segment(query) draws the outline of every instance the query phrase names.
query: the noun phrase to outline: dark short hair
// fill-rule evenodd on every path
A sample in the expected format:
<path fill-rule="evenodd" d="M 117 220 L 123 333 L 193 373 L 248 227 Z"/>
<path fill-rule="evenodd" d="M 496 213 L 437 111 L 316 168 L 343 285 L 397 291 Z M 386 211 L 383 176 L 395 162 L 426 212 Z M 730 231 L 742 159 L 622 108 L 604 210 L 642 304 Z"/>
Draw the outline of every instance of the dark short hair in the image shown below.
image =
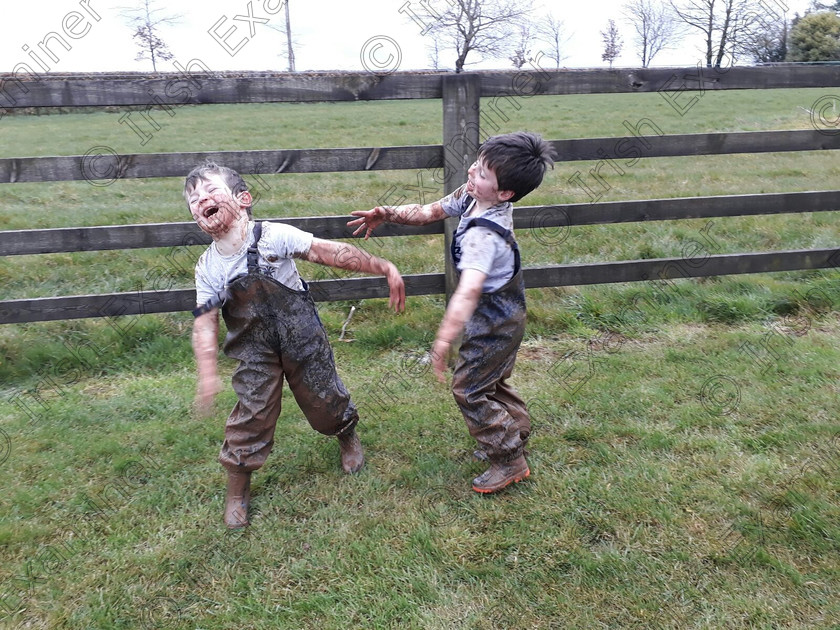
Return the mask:
<path fill-rule="evenodd" d="M 187 200 L 189 195 L 196 187 L 199 181 L 207 181 L 211 175 L 219 175 L 231 191 L 234 197 L 240 193 L 248 190 L 248 185 L 238 172 L 225 166 L 219 165 L 212 161 L 208 160 L 205 163 L 195 167 L 187 176 L 184 183 L 184 196 Z M 250 205 L 247 209 L 248 218 L 252 217 Z"/>
<path fill-rule="evenodd" d="M 540 184 L 548 167 L 553 168 L 554 152 L 550 145 L 537 134 L 522 131 L 489 137 L 479 148 L 478 156 L 483 162 L 485 166 L 493 170 L 497 179 L 499 191 L 509 190 L 515 192 L 510 202 L 516 202 L 537 188 Z"/>

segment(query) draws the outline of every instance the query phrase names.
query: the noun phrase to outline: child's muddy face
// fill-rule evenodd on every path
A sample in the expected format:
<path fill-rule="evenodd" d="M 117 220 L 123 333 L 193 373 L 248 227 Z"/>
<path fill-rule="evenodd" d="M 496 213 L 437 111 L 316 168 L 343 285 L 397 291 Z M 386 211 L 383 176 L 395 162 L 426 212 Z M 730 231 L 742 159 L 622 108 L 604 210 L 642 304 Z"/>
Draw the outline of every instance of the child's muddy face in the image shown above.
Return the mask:
<path fill-rule="evenodd" d="M 188 200 L 189 209 L 194 219 L 202 231 L 213 236 L 219 236 L 229 231 L 241 214 L 246 211 L 237 200 L 219 175 L 211 175 L 208 179 L 199 181 L 195 188 L 189 193 Z"/>

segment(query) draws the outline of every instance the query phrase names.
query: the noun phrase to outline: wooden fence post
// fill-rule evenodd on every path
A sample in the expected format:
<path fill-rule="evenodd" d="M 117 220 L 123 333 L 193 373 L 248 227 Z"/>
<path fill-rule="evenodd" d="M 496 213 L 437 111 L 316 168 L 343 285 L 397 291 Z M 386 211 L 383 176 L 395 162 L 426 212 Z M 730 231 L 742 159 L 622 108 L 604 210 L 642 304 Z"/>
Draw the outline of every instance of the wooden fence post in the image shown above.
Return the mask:
<path fill-rule="evenodd" d="M 448 194 L 467 181 L 467 171 L 476 158 L 479 144 L 480 75 L 462 73 L 442 76 L 443 128 L 444 174 L 444 193 Z M 455 217 L 444 221 L 445 262 L 445 289 L 447 302 L 454 291 L 457 283 L 456 272 L 452 264 L 450 254 L 451 241 L 459 220 Z"/>

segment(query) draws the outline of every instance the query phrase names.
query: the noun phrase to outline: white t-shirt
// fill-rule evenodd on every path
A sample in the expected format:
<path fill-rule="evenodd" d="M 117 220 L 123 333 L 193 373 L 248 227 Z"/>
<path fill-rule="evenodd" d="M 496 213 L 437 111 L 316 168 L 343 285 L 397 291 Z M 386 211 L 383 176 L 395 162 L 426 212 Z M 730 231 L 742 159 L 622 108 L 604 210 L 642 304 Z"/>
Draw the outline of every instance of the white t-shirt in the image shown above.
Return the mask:
<path fill-rule="evenodd" d="M 472 207 L 474 202 L 463 186 L 441 200 L 441 207 L 448 216 L 461 216 L 460 222 L 454 236 L 457 245 L 461 250 L 461 257 L 457 267 L 460 272 L 466 269 L 475 269 L 487 274 L 482 290 L 485 294 L 495 292 L 507 283 L 514 275 L 515 259 L 512 247 L 502 236 L 490 229 L 482 226 L 475 226 L 460 234 L 467 222 L 473 218 L 480 217 L 490 220 L 509 230 L 513 230 L 512 203 L 504 202 L 492 207 L 482 213 L 475 213 L 467 218 L 466 214 Z"/>
<path fill-rule="evenodd" d="M 259 254 L 258 266 L 270 269 L 272 278 L 294 290 L 303 290 L 303 285 L 292 257 L 307 254 L 312 243 L 312 234 L 282 223 L 263 222 L 262 234 L 258 244 Z M 195 267 L 196 299 L 199 306 L 203 305 L 227 288 L 236 277 L 247 273 L 247 250 L 253 240 L 254 221 L 250 221 L 247 228 L 247 236 L 240 250 L 229 256 L 224 256 L 219 253 L 215 242 L 201 255 Z"/>

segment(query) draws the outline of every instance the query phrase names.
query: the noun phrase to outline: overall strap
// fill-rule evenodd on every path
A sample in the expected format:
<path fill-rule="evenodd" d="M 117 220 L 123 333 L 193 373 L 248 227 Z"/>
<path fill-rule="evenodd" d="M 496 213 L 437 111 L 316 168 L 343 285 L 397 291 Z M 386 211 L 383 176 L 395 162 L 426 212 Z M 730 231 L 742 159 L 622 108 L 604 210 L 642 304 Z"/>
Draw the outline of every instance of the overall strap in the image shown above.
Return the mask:
<path fill-rule="evenodd" d="M 249 274 L 258 271 L 258 258 L 259 254 L 258 249 L 258 243 L 262 234 L 262 222 L 255 222 L 253 233 L 253 240 L 251 245 L 247 251 L 247 271 Z"/>
<path fill-rule="evenodd" d="M 512 231 L 505 228 L 493 221 L 482 217 L 469 219 L 460 233 L 461 236 L 469 229 L 476 226 L 484 227 L 496 233 L 504 239 L 512 247 L 514 254 L 514 276 L 520 271 L 521 264 L 519 248 L 513 236 Z M 461 258 L 460 246 L 456 246 L 456 239 L 454 234 L 451 244 L 451 253 L 456 268 Z"/>
<path fill-rule="evenodd" d="M 247 251 L 247 265 L 248 273 L 253 273 L 259 271 L 258 262 L 258 248 L 257 246 L 262 234 L 262 222 L 255 222 L 253 233 L 253 241 Z M 197 317 L 223 305 L 230 297 L 230 291 L 226 287 L 203 305 L 198 307 L 192 311 L 193 316 Z"/>

